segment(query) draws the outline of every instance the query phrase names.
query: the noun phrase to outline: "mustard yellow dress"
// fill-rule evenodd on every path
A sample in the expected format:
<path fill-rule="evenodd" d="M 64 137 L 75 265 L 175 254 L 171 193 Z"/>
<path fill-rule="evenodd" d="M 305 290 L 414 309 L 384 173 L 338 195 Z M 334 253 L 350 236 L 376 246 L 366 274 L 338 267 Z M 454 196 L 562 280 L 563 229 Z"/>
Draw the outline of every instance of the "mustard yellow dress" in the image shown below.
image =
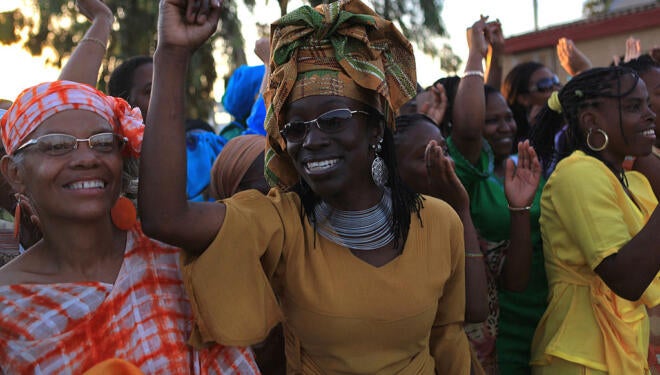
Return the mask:
<path fill-rule="evenodd" d="M 213 341 L 230 345 L 250 345 L 263 341 L 276 322 L 283 321 L 288 374 L 436 374 L 468 374 L 470 365 L 469 347 L 463 328 L 465 301 L 463 228 L 458 216 L 445 202 L 426 196 L 420 222 L 414 214 L 403 253 L 382 267 L 375 267 L 359 259 L 348 249 L 334 243 L 315 233 L 313 227 L 302 213 L 300 200 L 295 193 L 281 193 L 274 188 L 267 197 L 253 191 L 246 191 L 224 201 L 227 208 L 224 223 L 216 238 L 200 257 L 184 260 L 184 278 L 196 318 L 196 329 L 190 342 L 197 345 Z"/>
<path fill-rule="evenodd" d="M 635 201 L 631 200 L 614 174 L 600 161 L 577 150 L 570 156 L 560 162 L 546 184 L 542 194 L 540 219 L 546 268 L 550 288 L 549 305 L 536 330 L 532 345 L 532 365 L 534 374 L 606 373 L 631 375 L 648 373 L 647 355 L 649 336 L 649 321 L 645 307 L 660 304 L 660 284 L 657 276 L 639 301 L 631 302 L 616 295 L 594 271 L 603 259 L 615 253 L 643 228 L 656 206 L 657 201 L 646 178 L 638 172 L 626 172 L 629 189 Z M 629 270 L 633 278 L 634 270 Z"/>

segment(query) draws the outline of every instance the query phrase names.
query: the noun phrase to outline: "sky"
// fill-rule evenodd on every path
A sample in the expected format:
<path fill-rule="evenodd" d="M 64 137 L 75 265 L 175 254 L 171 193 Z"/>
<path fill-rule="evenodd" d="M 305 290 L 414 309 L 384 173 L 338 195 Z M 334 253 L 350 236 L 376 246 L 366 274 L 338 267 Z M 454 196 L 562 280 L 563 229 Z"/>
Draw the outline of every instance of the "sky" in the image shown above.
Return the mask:
<path fill-rule="evenodd" d="M 445 0 L 441 16 L 451 38 L 438 41 L 442 44 L 447 43 L 451 45 L 454 52 L 465 61 L 467 57 L 467 46 L 465 30 L 477 20 L 481 14 L 488 16 L 490 20 L 500 19 L 505 37 L 526 33 L 534 30 L 533 5 L 534 0 Z M 0 97 L 12 100 L 20 93 L 21 89 L 44 81 L 55 80 L 59 74 L 58 70 L 44 65 L 44 57 L 35 58 L 19 46 L 0 46 L 0 71 L 3 72 L 0 87 Z M 276 0 L 256 0 L 255 15 L 244 9 L 239 9 L 239 16 L 243 24 L 243 34 L 246 41 L 246 53 L 249 65 L 256 65 L 261 63 L 252 50 L 257 37 L 256 23 L 270 23 L 279 16 L 279 9 Z M 538 23 L 540 28 L 574 21 L 581 18 L 583 0 L 538 0 Z M 427 57 L 416 51 L 418 74 L 418 81 L 424 86 L 429 85 L 437 79 L 445 75 L 440 69 L 440 61 Z M 0 0 L 0 12 L 22 6 L 24 0 Z M 290 0 L 288 9 L 293 10 L 303 3 L 299 0 Z M 218 66 L 218 76 L 222 77 L 226 72 L 223 66 Z M 222 87 L 222 82 L 218 82 L 216 90 Z M 221 94 L 216 92 L 216 97 L 220 98 Z"/>

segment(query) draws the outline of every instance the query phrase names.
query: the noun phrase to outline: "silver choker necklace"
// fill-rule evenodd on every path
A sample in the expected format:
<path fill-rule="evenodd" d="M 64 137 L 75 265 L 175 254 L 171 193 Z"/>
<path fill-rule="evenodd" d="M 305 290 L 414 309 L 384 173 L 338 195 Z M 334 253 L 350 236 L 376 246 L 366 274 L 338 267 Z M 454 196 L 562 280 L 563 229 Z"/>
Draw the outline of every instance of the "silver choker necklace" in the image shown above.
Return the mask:
<path fill-rule="evenodd" d="M 380 202 L 371 208 L 357 211 L 346 211 L 333 208 L 323 201 L 314 206 L 314 212 L 317 223 L 316 230 L 320 235 L 337 244 L 355 250 L 373 250 L 378 249 L 390 243 L 395 238 L 392 228 L 392 207 L 391 192 L 389 188 L 385 188 Z"/>

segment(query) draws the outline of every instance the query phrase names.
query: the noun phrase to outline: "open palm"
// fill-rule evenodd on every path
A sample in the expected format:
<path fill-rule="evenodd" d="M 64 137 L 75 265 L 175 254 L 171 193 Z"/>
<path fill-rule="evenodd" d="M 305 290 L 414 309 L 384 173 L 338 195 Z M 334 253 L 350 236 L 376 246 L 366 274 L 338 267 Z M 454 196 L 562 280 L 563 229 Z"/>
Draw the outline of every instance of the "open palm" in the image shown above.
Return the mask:
<path fill-rule="evenodd" d="M 535 151 L 528 141 L 518 143 L 518 162 L 516 166 L 512 159 L 508 159 L 506 167 L 504 187 L 506 197 L 511 207 L 526 207 L 531 205 L 539 185 L 541 174 L 541 167 Z"/>

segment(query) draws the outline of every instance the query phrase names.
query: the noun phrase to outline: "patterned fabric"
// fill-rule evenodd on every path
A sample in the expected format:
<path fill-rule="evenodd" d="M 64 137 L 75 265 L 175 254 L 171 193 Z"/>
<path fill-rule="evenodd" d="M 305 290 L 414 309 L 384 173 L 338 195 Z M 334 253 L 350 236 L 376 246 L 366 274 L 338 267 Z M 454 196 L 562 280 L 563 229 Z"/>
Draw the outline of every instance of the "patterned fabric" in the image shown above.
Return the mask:
<path fill-rule="evenodd" d="M 271 186 L 289 187 L 298 181 L 298 176 L 285 150 L 286 144 L 279 132 L 284 123 L 282 113 L 286 104 L 294 100 L 313 95 L 339 95 L 361 101 L 379 110 L 385 116 L 388 126 L 394 129 L 394 117 L 400 106 L 416 95 L 415 61 L 411 45 L 391 22 L 380 17 L 359 0 L 340 0 L 329 4 L 322 4 L 315 8 L 304 6 L 282 17 L 271 25 L 271 56 L 268 88 L 264 95 L 267 111 L 265 125 L 268 136 L 268 144 L 266 152 L 266 177 Z"/>
<path fill-rule="evenodd" d="M 43 121 L 60 112 L 72 109 L 88 110 L 101 116 L 112 125 L 113 131 L 127 138 L 129 143 L 126 149 L 131 156 L 138 157 L 140 152 L 144 127 L 143 121 L 139 108 L 132 109 L 124 99 L 108 96 L 92 87 L 84 84 L 68 81 L 55 81 L 42 83 L 26 89 L 21 92 L 5 115 L 0 120 L 0 128 L 2 132 L 2 141 L 8 154 L 11 155 L 23 142 Z"/>
<path fill-rule="evenodd" d="M 200 351 L 194 350 L 185 343 L 193 326 L 191 306 L 185 294 L 178 266 L 179 249 L 156 242 L 144 236 L 137 226 L 128 233 L 124 260 L 114 285 L 100 282 L 88 282 L 53 284 L 20 284 L 0 287 L 0 374 L 80 374 L 106 359 L 119 358 L 136 365 L 146 374 L 254 374 L 259 372 L 249 349 L 216 345 Z"/>

